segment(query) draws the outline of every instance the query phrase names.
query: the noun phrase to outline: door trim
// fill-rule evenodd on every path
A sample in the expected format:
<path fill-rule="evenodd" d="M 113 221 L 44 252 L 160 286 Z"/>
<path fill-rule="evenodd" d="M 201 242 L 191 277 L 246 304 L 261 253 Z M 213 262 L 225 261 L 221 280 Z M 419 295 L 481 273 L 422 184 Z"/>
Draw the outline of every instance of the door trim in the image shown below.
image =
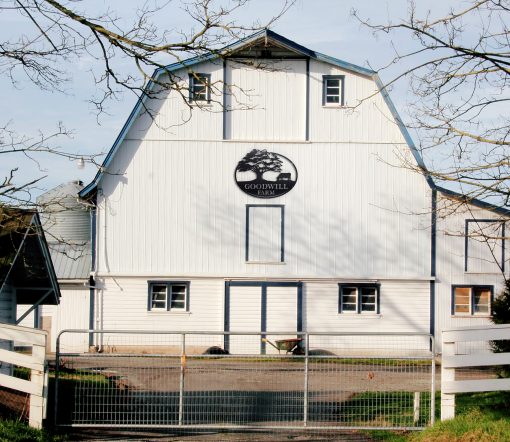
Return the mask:
<path fill-rule="evenodd" d="M 303 294 L 302 292 L 303 282 L 286 282 L 250 281 L 225 281 L 224 310 L 224 332 L 230 332 L 230 287 L 261 287 L 261 324 L 260 328 L 262 338 L 266 336 L 262 332 L 266 332 L 267 318 L 267 287 L 297 287 L 297 310 L 296 315 L 297 319 L 296 330 L 299 332 L 303 331 Z M 224 349 L 229 351 L 230 335 L 224 334 Z M 260 347 L 261 354 L 265 354 L 266 347 L 266 343 L 261 340 Z"/>

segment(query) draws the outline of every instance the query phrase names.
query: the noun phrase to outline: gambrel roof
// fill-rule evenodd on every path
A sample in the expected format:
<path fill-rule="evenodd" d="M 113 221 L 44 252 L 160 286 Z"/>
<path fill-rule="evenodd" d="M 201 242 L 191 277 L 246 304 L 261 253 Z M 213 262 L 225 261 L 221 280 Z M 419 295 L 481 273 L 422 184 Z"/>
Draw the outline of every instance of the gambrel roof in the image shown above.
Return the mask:
<path fill-rule="evenodd" d="M 140 97 L 119 134 L 92 182 L 83 188 L 79 194 L 81 198 L 87 199 L 94 195 L 98 184 L 111 162 L 117 150 L 122 143 L 133 123 L 144 108 L 144 104 L 157 84 L 160 76 L 183 68 L 191 70 L 200 63 L 220 58 L 228 58 L 244 50 L 255 47 L 259 42 L 266 42 L 300 56 L 333 65 L 349 72 L 369 78 L 374 81 L 396 122 L 419 167 L 426 171 L 425 165 L 422 158 L 388 94 L 384 85 L 375 71 L 314 51 L 296 43 L 268 29 L 264 29 L 218 51 L 179 62 L 157 69 L 145 89 L 145 93 Z M 431 177 L 425 175 L 426 179 L 430 186 L 435 187 Z"/>

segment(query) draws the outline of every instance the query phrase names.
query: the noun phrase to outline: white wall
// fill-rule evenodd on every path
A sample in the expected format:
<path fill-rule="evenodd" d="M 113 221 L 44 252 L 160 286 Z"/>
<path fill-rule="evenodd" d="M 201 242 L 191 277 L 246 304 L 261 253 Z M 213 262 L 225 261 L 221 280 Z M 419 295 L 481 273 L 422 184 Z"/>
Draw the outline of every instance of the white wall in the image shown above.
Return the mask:
<path fill-rule="evenodd" d="M 49 305 L 42 306 L 40 316 L 42 317 L 47 316 L 51 317 L 51 330 L 49 338 L 51 343 L 51 352 L 56 352 L 56 340 L 58 335 L 62 330 L 71 329 L 89 329 L 90 301 L 89 289 L 80 284 L 76 285 L 64 284 L 60 283 L 61 296 L 59 306 Z M 62 335 L 60 346 L 62 351 L 81 352 L 88 351 L 89 347 L 89 339 L 88 334 L 76 334 L 66 333 Z"/>
<path fill-rule="evenodd" d="M 286 156 L 294 162 L 299 174 L 296 186 L 286 195 L 268 201 L 246 195 L 236 185 L 233 174 L 238 161 L 253 147 L 251 143 L 134 141 L 126 141 L 114 161 L 113 169 L 123 169 L 123 175 L 105 175 L 102 185 L 103 194 L 98 197 L 98 268 L 101 274 L 237 275 L 272 276 L 375 277 L 421 277 L 430 275 L 430 238 L 429 189 L 422 176 L 405 169 L 392 167 L 385 163 L 393 161 L 393 147 L 369 144 L 288 144 L 264 143 L 263 147 Z M 245 222 L 246 204 L 268 204 L 285 204 L 285 265 L 271 266 L 245 263 Z"/>
<path fill-rule="evenodd" d="M 451 314 L 452 285 L 472 284 L 477 285 L 493 285 L 496 297 L 503 287 L 503 276 L 501 271 L 496 270 L 496 265 L 492 266 L 493 273 L 481 273 L 473 271 L 465 272 L 464 266 L 465 254 L 465 219 L 501 219 L 498 215 L 493 212 L 475 207 L 471 205 L 467 206 L 460 205 L 439 194 L 438 202 L 439 214 L 437 225 L 437 250 L 436 307 L 436 330 L 439 345 L 442 330 L 452 328 L 476 326 L 489 324 L 491 319 L 487 316 L 455 316 Z M 452 207 L 456 207 L 455 213 L 450 213 Z M 505 265 L 508 274 L 508 260 Z M 484 263 L 487 268 L 489 263 Z M 508 243 L 504 247 L 508 249 Z"/>

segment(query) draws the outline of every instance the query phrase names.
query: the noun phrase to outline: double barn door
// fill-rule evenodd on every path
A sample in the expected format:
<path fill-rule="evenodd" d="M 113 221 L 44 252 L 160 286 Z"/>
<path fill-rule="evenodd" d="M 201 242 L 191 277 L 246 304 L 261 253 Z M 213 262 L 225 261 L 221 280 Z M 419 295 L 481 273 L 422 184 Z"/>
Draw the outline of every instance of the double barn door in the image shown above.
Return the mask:
<path fill-rule="evenodd" d="M 266 337 L 271 340 L 291 338 L 296 337 L 295 332 L 302 331 L 302 283 L 296 282 L 263 282 L 231 281 L 226 283 L 225 292 L 225 331 L 245 333 L 250 332 L 259 332 L 263 335 L 238 335 L 234 334 L 225 337 L 225 346 L 231 354 L 267 354 L 277 352 L 272 346 L 260 339 Z M 288 332 L 285 334 L 276 335 L 272 332 Z"/>

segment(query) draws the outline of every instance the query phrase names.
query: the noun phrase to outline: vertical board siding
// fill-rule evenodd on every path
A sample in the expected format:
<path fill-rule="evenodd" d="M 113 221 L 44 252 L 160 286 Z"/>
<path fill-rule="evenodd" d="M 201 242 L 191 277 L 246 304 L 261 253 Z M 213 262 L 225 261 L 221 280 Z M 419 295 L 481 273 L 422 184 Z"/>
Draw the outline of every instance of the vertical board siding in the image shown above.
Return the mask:
<path fill-rule="evenodd" d="M 247 246 L 248 248 L 248 261 L 281 262 L 281 249 L 283 245 L 281 242 L 282 228 L 282 209 L 279 207 L 262 207 L 252 206 L 248 208 L 248 219 L 249 225 L 247 234 L 248 238 Z"/>
<path fill-rule="evenodd" d="M 230 314 L 229 321 L 231 332 L 254 332 L 261 331 L 261 321 L 262 301 L 261 292 L 262 288 L 258 286 L 254 287 L 248 286 L 230 286 L 230 303 L 229 310 Z M 230 338 L 230 344 L 229 349 L 231 354 L 256 354 L 260 353 L 261 339 L 260 335 L 248 336 L 240 336 L 232 335 Z"/>
<path fill-rule="evenodd" d="M 407 277 L 426 276 L 430 274 L 430 236 L 429 223 L 430 191 L 422 176 L 406 169 L 393 167 L 394 155 L 392 147 L 379 145 L 323 144 L 287 144 L 265 143 L 262 147 L 286 156 L 296 165 L 299 176 L 296 186 L 287 195 L 269 200 L 262 200 L 245 195 L 235 184 L 234 171 L 238 162 L 254 146 L 248 143 L 126 141 L 113 162 L 113 167 L 121 175 L 106 175 L 103 180 L 103 195 L 98 198 L 100 212 L 98 231 L 99 246 L 98 261 L 100 272 L 148 274 L 154 273 L 174 275 L 193 274 L 285 276 L 290 275 L 337 277 Z M 266 203 L 285 205 L 285 266 L 245 264 L 245 241 L 246 205 Z"/>
<path fill-rule="evenodd" d="M 90 306 L 90 292 L 88 288 L 78 285 L 67 285 L 61 283 L 60 287 L 61 295 L 59 306 L 47 305 L 41 306 L 41 311 L 40 316 L 47 316 L 51 317 L 51 330 L 48 337 L 50 341 L 50 348 L 52 352 L 56 352 L 56 340 L 58 335 L 62 330 L 71 329 L 89 330 Z M 76 352 L 80 352 L 87 351 L 89 347 L 89 335 L 85 333 L 75 334 L 66 333 L 62 335 L 60 343 L 61 351 Z"/>
<path fill-rule="evenodd" d="M 267 298 L 266 329 L 268 332 L 277 331 L 290 332 L 297 331 L 297 287 L 279 287 L 267 286 Z M 267 337 L 272 340 L 295 338 L 297 334 L 283 335 L 274 335 L 272 336 L 268 334 Z M 266 353 L 270 354 L 279 353 L 276 349 L 270 345 L 266 345 Z"/>
<path fill-rule="evenodd" d="M 157 331 L 223 331 L 223 311 L 224 281 L 214 280 L 190 279 L 189 294 L 189 312 L 172 312 L 148 311 L 148 279 L 168 281 L 172 278 L 115 278 L 115 280 L 107 278 L 99 281 L 97 286 L 102 287 L 97 296 L 97 307 L 98 328 L 108 330 L 149 330 L 157 333 L 150 335 L 105 335 L 99 344 L 106 346 L 114 346 L 119 350 L 123 346 L 172 346 L 176 349 L 180 349 L 181 338 L 178 334 L 168 337 L 158 335 Z M 190 337 L 186 342 L 192 346 L 198 346 L 204 349 L 210 346 L 217 345 L 223 346 L 223 337 L 219 335 Z"/>
<path fill-rule="evenodd" d="M 494 270 L 497 266 L 493 264 L 485 263 L 494 269 L 492 273 L 478 273 L 477 270 L 465 272 L 465 231 L 466 219 L 497 219 L 498 217 L 495 213 L 472 206 L 458 207 L 456 211 L 445 217 L 440 215 L 446 213 L 451 204 L 457 204 L 441 196 L 438 201 L 439 213 L 437 232 L 437 271 L 436 294 L 436 329 L 438 334 L 445 329 L 486 325 L 491 323 L 490 318 L 486 316 L 466 316 L 452 315 L 452 285 L 493 285 L 495 297 L 501 292 L 504 282 L 503 274 L 499 270 Z M 486 344 L 479 343 L 479 350 L 487 349 Z M 482 248 L 482 244 L 478 242 L 478 251 L 485 253 Z M 439 339 L 437 343 L 438 351 L 441 344 Z M 505 244 L 505 249 L 508 249 L 508 244 Z M 496 256 L 500 259 L 500 253 Z"/>
<path fill-rule="evenodd" d="M 378 91 L 375 82 L 369 78 L 346 71 L 330 65 L 312 60 L 310 64 L 310 140 L 318 142 L 331 140 L 345 142 L 390 143 L 405 144 L 404 139 L 391 113 L 386 105 L 382 96 Z M 322 106 L 323 75 L 344 75 L 344 107 Z"/>
<path fill-rule="evenodd" d="M 362 338 L 342 337 L 326 337 L 312 336 L 310 340 L 311 348 L 318 348 L 334 352 L 363 351 L 367 353 L 379 351 L 383 349 L 390 351 L 404 351 L 402 344 L 396 338 L 394 342 L 383 333 L 397 332 L 408 333 L 428 333 L 429 327 L 429 282 L 381 281 L 380 290 L 380 314 L 370 314 L 338 313 L 339 293 L 338 283 L 307 283 L 305 292 L 306 316 L 306 327 L 308 332 L 345 333 L 371 332 L 381 334 L 381 340 L 375 336 Z M 412 342 L 418 347 L 409 350 L 423 351 L 428 349 L 429 343 L 428 339 L 423 338 Z"/>
<path fill-rule="evenodd" d="M 185 70 L 179 70 L 173 73 L 177 91 L 160 90 L 154 92 L 153 99 L 145 102 L 145 107 L 128 132 L 126 138 L 131 139 L 177 140 L 182 139 L 207 140 L 222 138 L 222 108 L 223 72 L 222 61 L 202 63 L 193 72 L 211 74 L 211 102 L 189 103 L 188 95 L 188 78 L 189 72 Z M 164 82 L 165 78 L 160 79 Z"/>
<path fill-rule="evenodd" d="M 503 246 L 503 228 L 501 223 L 496 220 L 494 221 L 475 221 L 467 222 L 467 252 L 466 263 L 468 272 L 487 273 L 496 273 L 501 271 Z"/>
<path fill-rule="evenodd" d="M 231 84 L 231 94 L 227 95 L 227 106 L 229 110 L 226 121 L 226 133 L 228 139 L 241 140 L 305 140 L 306 134 L 305 122 L 306 118 L 306 62 L 302 60 L 285 60 L 281 61 L 265 60 L 259 60 L 261 68 L 252 67 L 234 62 L 229 62 L 229 80 Z"/>

